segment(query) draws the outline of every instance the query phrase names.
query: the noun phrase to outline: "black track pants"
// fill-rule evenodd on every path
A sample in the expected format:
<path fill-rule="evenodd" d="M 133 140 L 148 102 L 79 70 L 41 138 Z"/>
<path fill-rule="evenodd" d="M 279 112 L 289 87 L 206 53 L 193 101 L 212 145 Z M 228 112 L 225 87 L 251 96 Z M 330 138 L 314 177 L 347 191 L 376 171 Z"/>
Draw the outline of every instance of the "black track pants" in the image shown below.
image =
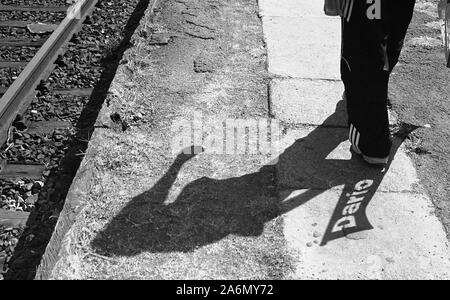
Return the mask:
<path fill-rule="evenodd" d="M 349 15 L 343 18 L 342 43 L 341 77 L 345 87 L 350 130 L 350 140 L 364 155 L 375 157 L 385 157 L 389 155 L 391 146 L 387 107 L 388 84 L 390 73 L 398 61 L 407 29 L 411 20 L 414 7 L 415 0 L 353 0 L 353 4 L 349 10 Z"/>

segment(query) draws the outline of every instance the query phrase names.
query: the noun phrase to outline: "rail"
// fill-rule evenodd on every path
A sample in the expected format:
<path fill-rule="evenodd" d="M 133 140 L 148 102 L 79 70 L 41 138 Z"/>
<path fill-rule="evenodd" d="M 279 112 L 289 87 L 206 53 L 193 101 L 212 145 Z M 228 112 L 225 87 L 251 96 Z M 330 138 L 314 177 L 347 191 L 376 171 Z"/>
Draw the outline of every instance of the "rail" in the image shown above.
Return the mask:
<path fill-rule="evenodd" d="M 58 27 L 42 46 L 37 53 L 13 83 L 7 90 L 0 100 L 0 146 L 8 139 L 9 128 L 14 121 L 17 115 L 25 111 L 31 101 L 31 98 L 41 80 L 45 79 L 53 68 L 53 64 L 63 49 L 64 45 L 69 42 L 75 32 L 80 28 L 86 17 L 92 13 L 98 0 L 80 0 L 68 10 L 66 18 L 60 23 Z"/>

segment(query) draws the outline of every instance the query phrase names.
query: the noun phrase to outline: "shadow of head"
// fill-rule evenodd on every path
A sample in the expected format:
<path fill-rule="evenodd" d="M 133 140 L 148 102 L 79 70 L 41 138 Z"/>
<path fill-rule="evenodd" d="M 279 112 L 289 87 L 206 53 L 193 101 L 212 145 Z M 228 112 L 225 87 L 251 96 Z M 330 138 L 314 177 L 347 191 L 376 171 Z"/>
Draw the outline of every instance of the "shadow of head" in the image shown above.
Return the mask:
<path fill-rule="evenodd" d="M 324 178 L 326 185 L 321 190 L 325 190 L 337 185 L 346 184 L 352 185 L 362 178 L 380 178 L 377 170 L 367 171 L 354 175 L 343 176 L 342 171 L 349 164 L 348 160 L 337 161 L 327 159 L 328 154 L 348 138 L 346 130 L 331 131 L 325 127 L 317 127 L 304 137 L 297 140 L 281 154 L 276 165 L 264 166 L 257 172 L 238 177 L 218 180 L 206 177 L 202 177 L 187 184 L 173 202 L 168 203 L 168 195 L 180 171 L 185 163 L 197 155 L 201 155 L 204 149 L 198 146 L 189 147 L 177 156 L 167 171 L 151 189 L 133 198 L 92 241 L 93 248 L 104 255 L 114 255 L 127 256 L 136 255 L 142 252 L 189 252 L 222 239 L 231 234 L 242 236 L 258 236 L 262 234 L 265 223 L 290 210 L 301 205 L 321 193 L 317 186 L 322 183 L 307 178 Z M 294 166 L 295 171 L 287 175 L 305 179 L 302 188 L 311 190 L 301 196 L 286 203 L 281 203 L 278 194 L 278 170 L 280 166 Z M 337 107 L 337 112 L 329 117 L 325 122 L 332 121 L 343 107 L 342 100 Z"/>

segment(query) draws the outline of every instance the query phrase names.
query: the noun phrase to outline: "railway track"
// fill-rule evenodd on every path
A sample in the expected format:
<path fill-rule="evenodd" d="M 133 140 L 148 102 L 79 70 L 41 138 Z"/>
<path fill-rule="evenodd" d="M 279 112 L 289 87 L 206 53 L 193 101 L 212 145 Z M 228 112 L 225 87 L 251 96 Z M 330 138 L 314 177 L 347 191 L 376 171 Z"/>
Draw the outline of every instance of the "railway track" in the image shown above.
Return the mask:
<path fill-rule="evenodd" d="M 55 30 L 51 36 L 45 40 L 22 41 L 24 45 L 28 46 L 43 43 L 41 47 L 29 63 L 27 63 L 24 69 L 7 90 L 0 100 L 0 144 L 6 141 L 10 130 L 10 126 L 19 114 L 23 113 L 27 107 L 39 83 L 46 78 L 53 69 L 56 58 L 64 52 L 64 47 L 70 40 L 75 32 L 79 30 L 85 19 L 93 10 L 98 0 L 82 0 L 69 8 L 63 7 L 59 10 L 67 10 L 67 15 L 59 25 L 53 24 L 29 23 L 22 21 L 23 24 L 16 24 L 17 21 L 13 22 L 8 22 L 12 27 L 24 26 L 29 29 L 35 27 L 42 28 L 42 31 Z M 10 11 L 15 8 L 7 6 L 2 9 L 7 9 Z M 16 38 L 14 46 L 21 45 Z M 30 10 L 34 7 L 22 7 L 22 9 Z M 46 11 L 36 6 L 36 11 Z M 20 65 L 24 62 L 12 62 Z M 54 6 L 52 9 L 57 10 Z"/>
<path fill-rule="evenodd" d="M 31 279 L 63 206 L 65 196 L 81 160 L 95 122 L 96 112 L 104 99 L 108 80 L 114 73 L 121 52 L 127 46 L 119 42 L 127 30 L 126 25 L 131 15 L 135 13 L 149 1 L 132 0 L 126 3 L 118 0 L 81 0 L 77 2 L 66 0 L 19 0 L 1 0 L 0 6 L 0 138 L 0 279 Z M 107 20 L 114 14 L 123 14 L 114 20 Z"/>

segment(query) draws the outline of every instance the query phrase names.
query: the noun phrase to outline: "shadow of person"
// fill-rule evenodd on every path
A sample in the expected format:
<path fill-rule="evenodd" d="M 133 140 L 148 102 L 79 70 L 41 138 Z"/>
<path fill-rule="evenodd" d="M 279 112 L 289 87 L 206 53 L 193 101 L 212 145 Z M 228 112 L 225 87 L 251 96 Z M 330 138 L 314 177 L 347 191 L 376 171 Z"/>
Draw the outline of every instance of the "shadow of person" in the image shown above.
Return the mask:
<path fill-rule="evenodd" d="M 280 155 L 276 164 L 263 166 L 257 172 L 238 177 L 218 180 L 204 177 L 191 182 L 183 188 L 175 201 L 167 204 L 168 195 L 183 165 L 196 154 L 179 154 L 162 178 L 149 190 L 133 198 L 92 241 L 92 248 L 103 255 L 133 256 L 143 252 L 190 252 L 199 247 L 216 242 L 231 234 L 242 236 L 258 236 L 262 234 L 265 223 L 303 204 L 331 188 L 344 185 L 343 191 L 322 240 L 322 246 L 332 240 L 351 233 L 372 228 L 365 215 L 365 209 L 378 188 L 389 166 L 383 169 L 370 167 L 353 155 L 350 160 L 327 159 L 330 153 L 348 138 L 348 130 L 319 126 L 304 137 L 297 140 Z M 328 117 L 324 124 L 331 124 L 341 117 L 345 104 L 340 100 L 334 114 Z M 278 192 L 284 189 L 295 189 L 304 190 L 300 195 L 287 199 L 280 199 Z M 393 150 L 392 157 L 397 150 L 397 145 Z M 280 181 L 288 182 L 286 187 Z"/>

